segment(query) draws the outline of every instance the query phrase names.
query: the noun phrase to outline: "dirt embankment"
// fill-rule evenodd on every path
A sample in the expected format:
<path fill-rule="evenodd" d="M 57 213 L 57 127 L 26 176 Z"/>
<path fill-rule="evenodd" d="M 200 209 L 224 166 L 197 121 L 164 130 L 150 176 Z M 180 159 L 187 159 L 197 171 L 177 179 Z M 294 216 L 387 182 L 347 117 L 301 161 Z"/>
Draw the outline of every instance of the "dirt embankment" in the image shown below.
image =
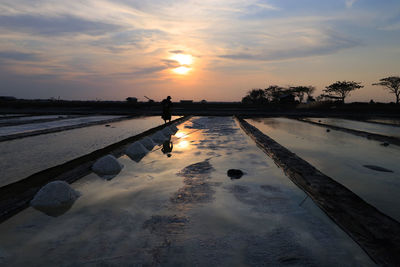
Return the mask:
<path fill-rule="evenodd" d="M 273 159 L 278 166 L 282 168 L 288 177 L 311 197 L 314 201 L 330 218 L 353 238 L 370 256 L 377 264 L 384 266 L 400 266 L 400 223 L 382 213 L 374 207 L 367 203 L 351 191 L 324 174 L 310 164 L 293 153 L 242 119 L 238 118 L 239 123 L 242 128 L 256 143 L 261 149 Z"/>

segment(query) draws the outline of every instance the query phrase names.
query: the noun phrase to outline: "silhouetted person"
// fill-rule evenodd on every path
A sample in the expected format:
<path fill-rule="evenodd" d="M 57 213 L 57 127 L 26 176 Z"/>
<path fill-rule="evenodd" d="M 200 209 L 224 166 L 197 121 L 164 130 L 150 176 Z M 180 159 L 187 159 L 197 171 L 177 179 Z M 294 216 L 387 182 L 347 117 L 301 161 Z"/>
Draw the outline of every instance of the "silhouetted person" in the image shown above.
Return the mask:
<path fill-rule="evenodd" d="M 173 148 L 173 144 L 170 140 L 170 136 L 169 139 L 165 141 L 164 140 L 163 146 L 161 150 L 165 155 L 166 153 L 168 157 L 171 157 L 171 153 Z"/>
<path fill-rule="evenodd" d="M 170 99 L 171 99 L 171 96 L 169 96 L 161 102 L 162 106 L 162 118 L 167 124 L 167 120 L 170 121 L 171 121 L 171 113 L 172 103 Z"/>

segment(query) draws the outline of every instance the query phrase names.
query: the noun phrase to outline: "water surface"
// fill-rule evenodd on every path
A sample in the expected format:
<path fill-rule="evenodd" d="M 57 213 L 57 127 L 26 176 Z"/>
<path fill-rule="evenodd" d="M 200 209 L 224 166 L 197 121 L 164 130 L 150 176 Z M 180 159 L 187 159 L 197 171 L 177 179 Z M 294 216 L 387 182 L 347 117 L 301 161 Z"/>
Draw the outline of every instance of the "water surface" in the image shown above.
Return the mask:
<path fill-rule="evenodd" d="M 400 147 L 392 145 L 387 147 L 381 146 L 379 142 L 367 139 L 343 132 L 332 130 L 328 132 L 324 128 L 295 120 L 280 118 L 261 118 L 246 120 L 279 143 L 311 164 L 324 173 L 337 181 L 347 187 L 366 201 L 388 215 L 400 221 L 400 209 L 398 208 L 400 204 L 400 167 L 399 163 L 400 155 Z M 374 171 L 363 166 L 365 165 L 376 165 L 393 171 L 393 173 Z"/>
<path fill-rule="evenodd" d="M 98 266 L 141 266 L 145 265 L 170 266 L 282 266 L 288 265 L 305 266 L 373 266 L 372 262 L 356 244 L 307 198 L 301 205 L 306 195 L 294 185 L 274 163 L 240 129 L 233 118 L 195 118 L 179 127 L 180 129 L 172 139 L 174 149 L 169 153 L 157 146 L 138 163 L 123 155 L 119 160 L 125 167 L 115 179 L 107 181 L 92 173 L 72 185 L 83 194 L 66 214 L 56 218 L 50 217 L 30 208 L 22 212 L 0 225 L 0 254 L 4 264 L 15 266 L 75 266 L 79 265 Z M 226 173 L 229 168 L 238 168 L 246 173 L 241 179 L 231 180 Z"/>
<path fill-rule="evenodd" d="M 159 117 L 153 116 L 151 117 L 143 117 L 110 123 L 108 128 L 104 124 L 63 131 L 18 139 L 2 142 L 0 142 L 0 182 L 0 186 L 17 181 L 39 171 L 55 166 L 84 155 L 129 137 L 136 135 L 164 123 Z"/>
<path fill-rule="evenodd" d="M 75 118 L 58 120 L 54 121 L 45 122 L 31 123 L 19 125 L 11 126 L 0 127 L 0 136 L 4 136 L 8 135 L 24 133 L 50 129 L 54 128 L 70 126 L 81 125 L 88 123 L 95 122 L 99 122 L 122 117 L 123 116 L 112 116 L 106 115 L 108 116 L 92 116 Z"/>
<path fill-rule="evenodd" d="M 372 133 L 400 138 L 400 128 L 395 126 L 378 124 L 371 123 L 351 120 L 342 119 L 334 118 L 305 118 L 308 120 L 315 122 L 321 122 L 321 123 L 340 127 Z"/>

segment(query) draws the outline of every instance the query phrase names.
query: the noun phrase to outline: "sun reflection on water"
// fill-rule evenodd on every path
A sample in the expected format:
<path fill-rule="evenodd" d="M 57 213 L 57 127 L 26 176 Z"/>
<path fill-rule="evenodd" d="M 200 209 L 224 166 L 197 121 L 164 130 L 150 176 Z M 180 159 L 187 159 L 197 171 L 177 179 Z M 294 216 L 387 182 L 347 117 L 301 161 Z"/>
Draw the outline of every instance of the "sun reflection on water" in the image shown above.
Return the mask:
<path fill-rule="evenodd" d="M 174 135 L 178 138 L 185 138 L 189 135 L 187 133 L 183 131 L 180 131 L 178 132 Z"/>
<path fill-rule="evenodd" d="M 190 143 L 188 142 L 190 141 L 184 140 L 183 140 L 179 142 L 176 147 L 182 149 L 188 148 Z"/>

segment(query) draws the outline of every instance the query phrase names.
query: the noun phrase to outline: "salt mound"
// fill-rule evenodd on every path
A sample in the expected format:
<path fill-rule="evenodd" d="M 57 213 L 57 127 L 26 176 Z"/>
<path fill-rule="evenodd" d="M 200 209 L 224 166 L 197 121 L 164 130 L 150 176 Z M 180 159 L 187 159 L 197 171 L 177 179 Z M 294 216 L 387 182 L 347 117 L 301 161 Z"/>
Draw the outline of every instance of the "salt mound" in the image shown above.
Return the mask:
<path fill-rule="evenodd" d="M 155 144 L 151 138 L 147 137 L 144 138 L 140 141 L 143 146 L 150 151 L 153 149 L 156 144 Z"/>
<path fill-rule="evenodd" d="M 107 155 L 99 159 L 93 164 L 92 169 L 95 173 L 104 178 L 108 179 L 108 180 L 113 178 L 122 170 L 123 166 L 114 156 L 110 155 Z"/>
<path fill-rule="evenodd" d="M 179 130 L 176 126 L 177 125 L 173 124 L 169 126 L 170 129 L 173 135 L 174 134 Z"/>
<path fill-rule="evenodd" d="M 148 152 L 148 150 L 143 146 L 141 142 L 137 141 L 128 147 L 125 152 L 130 158 L 136 162 L 139 162 Z"/>
<path fill-rule="evenodd" d="M 63 181 L 53 181 L 44 186 L 39 190 L 29 204 L 36 209 L 43 212 L 48 215 L 56 217 L 66 212 L 73 204 L 80 195 L 80 193 L 71 188 L 69 184 Z"/>
<path fill-rule="evenodd" d="M 172 130 L 167 126 L 162 130 L 162 131 L 165 136 L 169 136 L 173 134 Z"/>
<path fill-rule="evenodd" d="M 151 138 L 155 143 L 160 144 L 167 140 L 167 137 L 160 131 L 157 132 L 151 136 Z"/>

